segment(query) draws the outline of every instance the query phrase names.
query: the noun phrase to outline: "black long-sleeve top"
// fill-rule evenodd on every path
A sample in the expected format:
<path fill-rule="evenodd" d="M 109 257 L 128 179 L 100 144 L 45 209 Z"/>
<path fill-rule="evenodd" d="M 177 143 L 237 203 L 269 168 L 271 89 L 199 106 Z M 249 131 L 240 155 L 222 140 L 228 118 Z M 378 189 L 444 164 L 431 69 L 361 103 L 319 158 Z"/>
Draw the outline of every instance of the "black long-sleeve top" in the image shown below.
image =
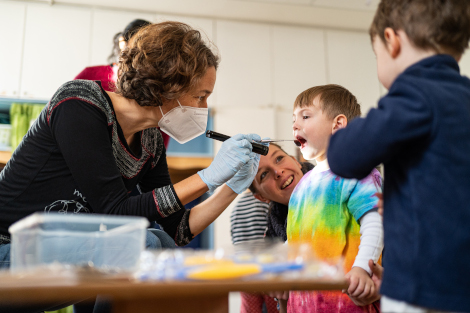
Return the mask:
<path fill-rule="evenodd" d="M 11 159 L 0 174 L 0 241 L 8 242 L 9 238 L 8 228 L 11 224 L 28 215 L 38 211 L 48 212 L 53 211 L 70 214 L 89 213 L 142 216 L 157 221 L 170 236 L 180 245 L 187 244 L 192 238 L 188 223 L 190 211 L 186 211 L 177 196 L 170 180 L 162 136 L 157 128 L 147 129 L 141 132 L 141 150 L 135 155 L 128 146 L 115 116 L 111 100 L 98 82 L 79 80 L 75 80 L 62 85 L 47 105 L 13 154 Z M 139 184 L 143 194 L 131 197 L 127 195 Z"/>

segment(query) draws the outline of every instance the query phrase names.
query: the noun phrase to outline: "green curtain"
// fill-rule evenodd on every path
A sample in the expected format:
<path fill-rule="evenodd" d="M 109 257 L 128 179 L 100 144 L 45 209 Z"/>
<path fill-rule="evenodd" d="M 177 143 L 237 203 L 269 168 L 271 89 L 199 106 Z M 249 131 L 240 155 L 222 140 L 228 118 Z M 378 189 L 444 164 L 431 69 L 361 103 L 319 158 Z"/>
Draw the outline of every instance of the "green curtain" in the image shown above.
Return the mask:
<path fill-rule="evenodd" d="M 69 307 L 55 311 L 49 311 L 51 312 L 46 311 L 46 313 L 73 313 L 73 306 L 69 306 Z"/>
<path fill-rule="evenodd" d="M 27 132 L 30 126 L 39 115 L 45 105 L 44 104 L 18 103 L 12 103 L 10 109 L 10 122 L 12 127 L 11 130 L 11 145 L 13 152 L 20 143 L 24 136 Z"/>

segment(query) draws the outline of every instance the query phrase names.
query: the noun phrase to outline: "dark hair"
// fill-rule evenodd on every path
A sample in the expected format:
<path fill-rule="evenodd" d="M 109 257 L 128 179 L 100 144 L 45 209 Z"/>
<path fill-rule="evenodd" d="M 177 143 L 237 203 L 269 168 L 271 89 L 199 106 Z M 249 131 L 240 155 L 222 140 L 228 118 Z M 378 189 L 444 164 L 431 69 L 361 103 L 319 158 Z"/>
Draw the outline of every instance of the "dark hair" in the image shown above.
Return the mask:
<path fill-rule="evenodd" d="M 139 19 L 135 19 L 127 25 L 122 33 L 122 35 L 125 41 L 128 42 L 131 37 L 141 28 L 143 27 L 151 24 L 150 22 L 145 20 Z"/>
<path fill-rule="evenodd" d="M 396 31 L 400 30 L 404 31 L 414 45 L 419 48 L 426 50 L 430 49 L 438 53 L 445 53 L 453 55 L 455 57 L 460 57 L 468 46 L 470 35 L 470 4 L 468 0 L 382 0 L 379 5 L 369 31 L 372 40 L 378 35 L 385 44 L 384 30 L 389 27 Z"/>
<path fill-rule="evenodd" d="M 117 32 L 113 37 L 113 48 L 111 53 L 108 57 L 107 60 L 109 64 L 114 64 L 112 63 L 118 62 L 120 53 L 119 40 L 119 39 L 122 35 L 122 32 Z"/>
<path fill-rule="evenodd" d="M 315 98 L 319 97 L 320 106 L 322 111 L 326 114 L 328 118 L 332 119 L 340 114 L 344 114 L 349 121 L 361 115 L 361 108 L 355 96 L 347 89 L 338 85 L 330 84 L 326 85 L 318 86 L 307 89 L 297 96 L 294 105 L 294 109 L 298 107 L 312 106 Z"/>
<path fill-rule="evenodd" d="M 130 40 L 127 47 L 121 54 L 116 92 L 126 98 L 135 100 L 140 106 L 162 106 L 162 97 L 168 99 L 177 99 L 196 85 L 210 67 L 217 69 L 219 59 L 204 42 L 200 32 L 183 23 L 175 22 L 164 22 L 156 24 L 152 24 L 140 29 Z"/>
<path fill-rule="evenodd" d="M 275 143 L 270 143 L 270 147 L 274 146 L 276 147 L 287 155 L 289 155 L 281 146 Z M 257 193 L 256 188 L 254 186 L 254 181 L 256 180 L 253 180 L 253 181 L 249 187 L 249 189 L 253 194 Z"/>

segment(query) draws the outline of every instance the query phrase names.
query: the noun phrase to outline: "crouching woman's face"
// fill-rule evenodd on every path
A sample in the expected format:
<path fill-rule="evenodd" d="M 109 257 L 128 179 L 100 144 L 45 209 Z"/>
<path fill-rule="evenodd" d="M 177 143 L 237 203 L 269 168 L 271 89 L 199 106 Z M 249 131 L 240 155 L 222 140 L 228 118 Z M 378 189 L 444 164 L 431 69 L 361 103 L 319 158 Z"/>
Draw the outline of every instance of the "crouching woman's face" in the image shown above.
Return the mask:
<path fill-rule="evenodd" d="M 261 156 L 259 167 L 251 188 L 255 197 L 261 201 L 268 203 L 272 201 L 287 205 L 291 195 L 295 187 L 303 176 L 301 165 L 294 157 L 290 156 L 278 147 L 274 145 L 271 145 L 268 154 L 265 156 Z"/>

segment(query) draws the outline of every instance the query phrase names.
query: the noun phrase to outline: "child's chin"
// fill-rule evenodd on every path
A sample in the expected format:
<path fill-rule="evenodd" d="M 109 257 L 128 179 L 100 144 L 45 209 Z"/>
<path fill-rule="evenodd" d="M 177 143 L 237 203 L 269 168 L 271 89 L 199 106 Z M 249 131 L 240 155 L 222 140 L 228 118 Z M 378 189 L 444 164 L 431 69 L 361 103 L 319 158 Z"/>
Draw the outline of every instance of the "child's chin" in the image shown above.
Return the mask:
<path fill-rule="evenodd" d="M 306 147 L 302 149 L 302 155 L 305 160 L 313 160 L 315 157 L 315 152 L 308 148 L 310 147 Z"/>

